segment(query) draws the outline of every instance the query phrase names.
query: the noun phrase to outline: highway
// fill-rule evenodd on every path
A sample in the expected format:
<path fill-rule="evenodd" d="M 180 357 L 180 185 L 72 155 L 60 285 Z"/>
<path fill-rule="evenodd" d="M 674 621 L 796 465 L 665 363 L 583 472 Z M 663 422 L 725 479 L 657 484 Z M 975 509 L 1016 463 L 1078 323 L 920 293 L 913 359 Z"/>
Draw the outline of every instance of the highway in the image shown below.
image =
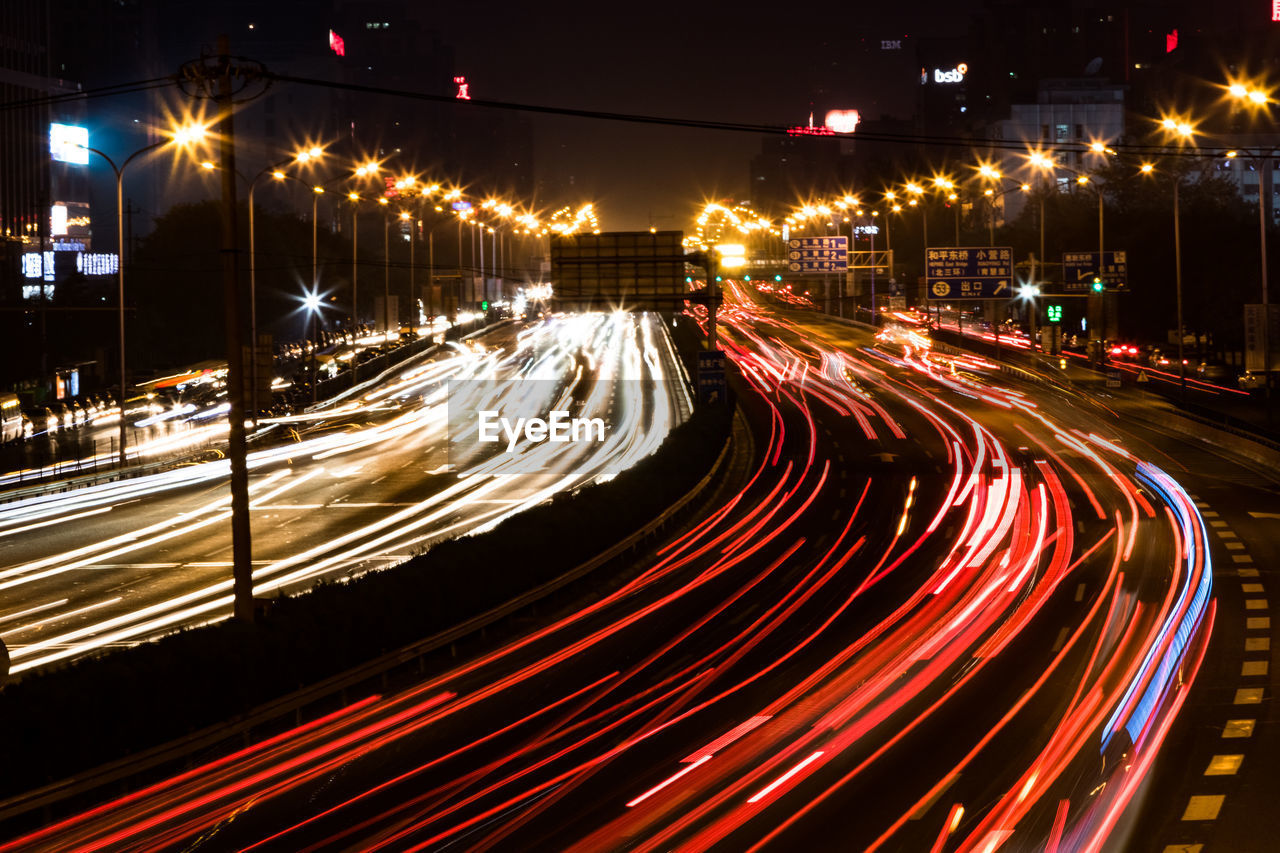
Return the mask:
<path fill-rule="evenodd" d="M 320 579 L 346 577 L 403 560 L 437 539 L 482 530 L 560 491 L 611 476 L 651 452 L 691 408 L 682 382 L 665 382 L 679 371 L 665 328 L 652 317 L 595 314 L 508 325 L 428 359 L 418 359 L 362 395 L 314 413 L 278 419 L 278 429 L 291 431 L 294 440 L 250 454 L 255 596 L 302 590 Z M 176 629 L 226 618 L 231 608 L 229 498 L 225 482 L 228 465 L 224 460 L 0 505 L 0 631 L 17 674 L 112 646 L 139 642 Z M 446 399 L 452 389 L 454 406 L 474 405 L 465 395 L 488 394 L 501 400 L 530 387 L 542 388 L 548 403 L 580 401 L 587 415 L 608 415 L 615 428 L 604 441 L 571 445 L 569 451 L 538 444 L 458 466 L 446 440 Z"/>
<path fill-rule="evenodd" d="M 721 319 L 725 347 L 742 372 L 750 437 L 736 443 L 733 477 L 710 510 L 626 578 L 400 694 L 368 696 L 327 717 L 26 836 L 0 850 L 263 849 L 633 849 L 1095 850 L 1125 830 L 1168 733 L 1196 680 L 1216 616 L 1209 534 L 1195 502 L 1167 471 L 1177 460 L 1095 402 L 1070 391 L 1009 383 L 983 359 L 936 354 L 910 329 L 871 334 L 810 313 L 766 307 L 748 289 L 730 283 Z"/>

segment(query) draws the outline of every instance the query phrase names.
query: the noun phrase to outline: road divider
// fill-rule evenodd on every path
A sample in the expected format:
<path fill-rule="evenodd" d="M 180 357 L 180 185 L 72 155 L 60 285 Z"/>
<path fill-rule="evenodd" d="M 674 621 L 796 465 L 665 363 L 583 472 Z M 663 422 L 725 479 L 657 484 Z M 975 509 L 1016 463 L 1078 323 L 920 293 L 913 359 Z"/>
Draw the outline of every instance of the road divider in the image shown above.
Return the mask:
<path fill-rule="evenodd" d="M 344 583 L 321 584 L 306 594 L 271 601 L 267 618 L 255 629 L 231 621 L 171 635 L 153 643 L 77 661 L 64 668 L 38 673 L 0 691 L 0 725 L 10 736 L 0 741 L 0 758 L 6 766 L 25 768 L 1 781 L 0 824 L 76 797 L 110 783 L 175 766 L 192 755 L 248 739 L 252 731 L 301 719 L 304 708 L 328 709 L 346 702 L 347 692 L 408 664 L 422 665 L 423 656 L 479 633 L 632 551 L 650 536 L 686 513 L 727 465 L 731 415 L 725 407 L 707 407 L 672 432 L 656 453 L 609 481 L 565 495 L 513 517 L 487 533 L 443 542 L 405 564 Z M 32 781 L 62 779 L 31 790 Z M 298 688 L 281 696 L 287 684 Z"/>

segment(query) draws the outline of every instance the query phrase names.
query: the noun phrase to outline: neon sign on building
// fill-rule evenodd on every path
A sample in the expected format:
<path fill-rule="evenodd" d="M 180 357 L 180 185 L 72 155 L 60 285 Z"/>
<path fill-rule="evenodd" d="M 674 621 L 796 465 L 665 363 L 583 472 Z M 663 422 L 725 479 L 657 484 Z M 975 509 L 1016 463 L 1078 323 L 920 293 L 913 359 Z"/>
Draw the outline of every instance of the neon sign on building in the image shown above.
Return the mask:
<path fill-rule="evenodd" d="M 953 84 L 962 82 L 968 70 L 966 63 L 959 63 L 955 68 L 945 70 L 936 68 L 933 71 L 933 79 L 935 83 Z"/>

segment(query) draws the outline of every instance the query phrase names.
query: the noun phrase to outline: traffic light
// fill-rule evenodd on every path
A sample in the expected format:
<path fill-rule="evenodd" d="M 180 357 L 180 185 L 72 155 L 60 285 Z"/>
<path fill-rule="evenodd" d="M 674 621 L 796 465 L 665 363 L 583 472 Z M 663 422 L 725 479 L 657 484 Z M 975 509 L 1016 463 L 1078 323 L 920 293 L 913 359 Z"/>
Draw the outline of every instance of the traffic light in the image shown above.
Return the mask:
<path fill-rule="evenodd" d="M 715 278 L 716 282 L 720 282 L 722 281 L 722 277 L 718 275 Z"/>
<path fill-rule="evenodd" d="M 1092 291 L 1095 293 L 1101 293 L 1105 288 L 1105 284 L 1100 276 L 1095 275 L 1092 282 Z"/>
<path fill-rule="evenodd" d="M 774 276 L 775 283 L 776 282 L 782 282 L 783 278 L 780 274 Z"/>
<path fill-rule="evenodd" d="M 1046 311 L 1048 323 L 1060 323 L 1062 319 L 1062 306 L 1060 305 L 1053 304 L 1047 306 Z"/>
<path fill-rule="evenodd" d="M 748 282 L 752 280 L 750 275 L 745 275 L 744 277 L 744 281 Z"/>
<path fill-rule="evenodd" d="M 481 304 L 481 310 L 486 313 L 489 309 L 489 302 L 485 299 Z"/>

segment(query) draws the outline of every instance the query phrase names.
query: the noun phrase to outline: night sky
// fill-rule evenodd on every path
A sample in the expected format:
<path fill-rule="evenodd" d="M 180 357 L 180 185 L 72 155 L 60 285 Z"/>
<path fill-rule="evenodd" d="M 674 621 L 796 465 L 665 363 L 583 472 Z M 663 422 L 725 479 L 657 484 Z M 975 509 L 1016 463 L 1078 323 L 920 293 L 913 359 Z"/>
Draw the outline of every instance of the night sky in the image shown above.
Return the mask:
<path fill-rule="evenodd" d="M 961 31 L 973 2 L 913 2 L 888 11 L 860 3 L 818 6 L 791 13 L 785 4 L 603 4 L 574 2 L 544 6 L 478 3 L 448 4 L 434 20 L 443 39 L 455 46 L 458 72 L 469 77 L 474 97 L 607 111 L 771 124 L 807 123 L 812 94 L 820 80 L 849 93 L 847 108 L 863 109 L 879 94 L 878 111 L 910 116 L 910 97 L 882 97 L 890 82 L 874 79 L 875 68 L 846 67 L 823 73 L 831 59 L 846 61 L 857 53 L 858 40 L 906 35 L 930 37 Z M 761 147 L 759 135 L 546 117 L 535 119 L 537 170 L 565 182 L 569 176 L 600 204 L 605 229 L 688 228 L 694 204 L 705 198 L 745 198 L 750 157 Z"/>

